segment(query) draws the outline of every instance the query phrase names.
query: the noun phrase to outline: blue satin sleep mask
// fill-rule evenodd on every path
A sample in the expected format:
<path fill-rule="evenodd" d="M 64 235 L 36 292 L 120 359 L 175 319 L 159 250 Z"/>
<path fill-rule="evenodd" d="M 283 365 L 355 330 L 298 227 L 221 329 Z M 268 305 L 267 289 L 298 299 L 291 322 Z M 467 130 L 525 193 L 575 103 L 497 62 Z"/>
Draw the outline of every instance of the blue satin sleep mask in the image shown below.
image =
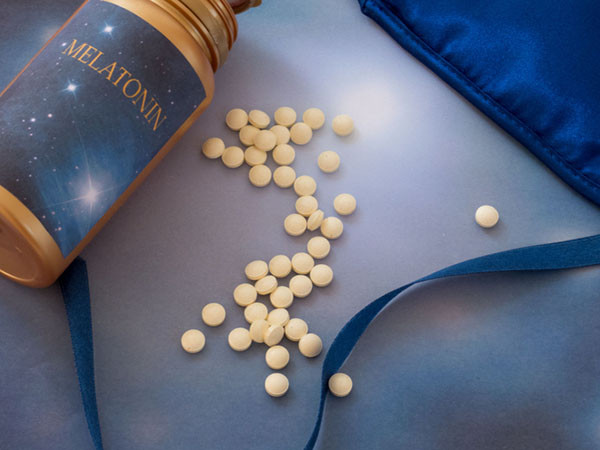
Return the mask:
<path fill-rule="evenodd" d="M 525 146 L 573 188 L 594 202 L 600 205 L 600 59 L 597 54 L 600 43 L 600 2 L 593 0 L 560 1 L 556 0 L 359 0 L 363 12 L 375 20 L 400 44 Z"/>

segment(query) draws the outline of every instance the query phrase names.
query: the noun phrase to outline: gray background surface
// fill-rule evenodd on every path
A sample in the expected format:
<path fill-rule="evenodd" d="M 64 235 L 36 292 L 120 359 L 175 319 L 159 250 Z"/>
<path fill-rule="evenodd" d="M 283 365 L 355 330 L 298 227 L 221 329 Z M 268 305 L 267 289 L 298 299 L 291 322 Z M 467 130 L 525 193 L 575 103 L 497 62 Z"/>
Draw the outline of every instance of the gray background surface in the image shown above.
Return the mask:
<path fill-rule="evenodd" d="M 360 204 L 325 262 L 334 268 L 335 283 L 292 305 L 292 315 L 304 318 L 328 347 L 340 327 L 360 308 L 386 291 L 459 260 L 509 248 L 585 236 L 599 231 L 600 210 L 574 192 L 527 151 L 430 72 L 362 14 L 355 0 L 318 1 L 267 0 L 262 7 L 240 16 L 240 36 L 226 65 L 216 74 L 217 95 L 212 106 L 85 251 L 91 281 L 98 402 L 106 449 L 302 449 L 312 427 L 318 401 L 320 368 L 324 355 L 308 361 L 288 342 L 292 359 L 285 371 L 292 385 L 287 397 L 271 400 L 263 390 L 263 380 L 270 372 L 264 362 L 264 348 L 256 345 L 241 355 L 230 350 L 225 339 L 230 329 L 245 324 L 240 309 L 230 300 L 233 287 L 244 280 L 243 269 L 249 260 L 302 251 L 309 236 L 291 238 L 283 232 L 282 219 L 293 210 L 294 193 L 271 185 L 263 190 L 250 186 L 247 166 L 233 171 L 199 156 L 199 146 L 206 137 L 221 136 L 232 145 L 237 137 L 224 126 L 223 117 L 231 107 L 261 108 L 270 113 L 283 104 L 301 111 L 314 105 L 323 108 L 329 121 L 308 146 L 297 148 L 296 172 L 314 175 L 319 184 L 317 197 L 328 214 L 336 193 L 352 192 Z M 600 447 L 600 339 L 599 269 L 590 269 L 531 275 L 488 275 L 433 283 L 411 290 L 371 325 L 343 369 L 354 379 L 355 389 L 347 399 L 329 399 L 319 449 L 591 449 Z M 91 449 L 73 365 L 64 307 L 57 287 L 35 291 L 0 279 L 0 449 Z M 1 81 L 5 85 L 75 8 L 79 1 L 7 0 L 0 30 Z M 200 355 L 186 355 L 179 346 L 180 333 L 196 326 L 206 332 L 207 346 Z M 223 326 L 209 330 L 200 320 L 202 305 L 216 300 L 225 304 L 229 316 Z M 473 223 L 474 210 L 483 203 L 495 205 L 501 213 L 501 224 L 487 232 Z M 315 158 L 324 148 L 339 151 L 343 161 L 336 175 L 319 174 Z M 339 112 L 352 115 L 358 128 L 350 138 L 340 139 L 329 130 L 330 119 Z"/>

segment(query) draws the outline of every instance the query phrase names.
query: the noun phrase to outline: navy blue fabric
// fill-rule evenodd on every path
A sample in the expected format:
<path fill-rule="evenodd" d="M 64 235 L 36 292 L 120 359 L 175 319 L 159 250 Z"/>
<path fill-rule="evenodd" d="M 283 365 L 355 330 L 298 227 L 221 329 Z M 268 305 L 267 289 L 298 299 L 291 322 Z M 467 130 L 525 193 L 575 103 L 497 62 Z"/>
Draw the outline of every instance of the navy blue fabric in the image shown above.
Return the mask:
<path fill-rule="evenodd" d="M 483 112 L 516 138 L 565 181 L 595 203 L 600 204 L 600 59 L 597 54 L 600 43 L 600 3 L 596 0 L 529 0 L 359 0 L 363 12 L 375 20 L 398 42 Z"/>

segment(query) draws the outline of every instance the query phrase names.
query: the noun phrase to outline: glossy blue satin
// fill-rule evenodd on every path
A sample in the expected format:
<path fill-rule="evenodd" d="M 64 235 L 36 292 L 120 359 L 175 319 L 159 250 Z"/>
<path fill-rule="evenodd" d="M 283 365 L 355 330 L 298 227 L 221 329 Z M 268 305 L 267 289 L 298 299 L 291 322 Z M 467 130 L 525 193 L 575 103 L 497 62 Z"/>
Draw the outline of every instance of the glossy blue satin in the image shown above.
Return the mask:
<path fill-rule="evenodd" d="M 600 204 L 600 59 L 597 54 L 600 41 L 600 2 L 594 0 L 544 1 L 497 0 L 485 1 L 459 0 L 359 0 L 363 12 L 374 19 L 397 41 L 486 114 L 522 143 L 566 182 L 595 203 Z"/>

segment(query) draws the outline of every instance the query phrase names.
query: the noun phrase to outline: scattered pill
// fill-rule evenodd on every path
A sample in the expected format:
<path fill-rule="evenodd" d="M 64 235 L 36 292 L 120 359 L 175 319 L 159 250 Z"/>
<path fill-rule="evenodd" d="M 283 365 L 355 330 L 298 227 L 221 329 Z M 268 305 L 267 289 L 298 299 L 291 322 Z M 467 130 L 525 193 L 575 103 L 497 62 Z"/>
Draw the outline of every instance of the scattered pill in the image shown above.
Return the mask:
<path fill-rule="evenodd" d="M 227 125 L 231 130 L 238 131 L 243 127 L 248 124 L 248 114 L 244 110 L 237 108 L 231 110 L 227 113 L 225 121 Z"/>
<path fill-rule="evenodd" d="M 338 397 L 344 397 L 348 395 L 351 391 L 353 386 L 352 380 L 347 374 L 343 373 L 336 373 L 329 378 L 328 385 L 329 389 L 332 394 Z"/>
<path fill-rule="evenodd" d="M 250 335 L 249 330 L 245 328 L 240 327 L 234 329 L 229 333 L 228 338 L 228 342 L 231 348 L 236 351 L 243 351 L 247 350 L 250 346 L 252 342 Z"/>
<path fill-rule="evenodd" d="M 313 333 L 308 333 L 301 338 L 298 343 L 300 353 L 308 358 L 312 358 L 317 356 L 321 353 L 323 346 L 321 338 L 317 335 Z"/>
<path fill-rule="evenodd" d="M 277 287 L 277 280 L 273 275 L 268 275 L 263 278 L 259 280 L 255 283 L 255 287 L 258 294 L 263 295 L 267 295 L 274 291 Z"/>
<path fill-rule="evenodd" d="M 272 325 L 278 325 L 285 326 L 289 322 L 290 316 L 288 311 L 284 308 L 276 308 L 269 312 L 267 318 L 267 322 Z"/>
<path fill-rule="evenodd" d="M 276 138 L 276 145 L 287 144 L 290 140 L 290 133 L 289 129 L 284 126 L 280 125 L 273 125 L 275 126 L 271 127 L 270 131 L 275 134 Z"/>
<path fill-rule="evenodd" d="M 269 125 L 270 121 L 270 117 L 264 112 L 260 110 L 251 110 L 248 115 L 249 123 L 259 129 L 264 129 Z"/>
<path fill-rule="evenodd" d="M 291 289 L 285 286 L 278 286 L 270 295 L 270 300 L 272 305 L 276 308 L 288 308 L 292 305 L 294 298 L 293 293 Z"/>
<path fill-rule="evenodd" d="M 198 353 L 204 348 L 205 344 L 205 337 L 203 333 L 199 330 L 195 329 L 191 329 L 182 334 L 181 341 L 181 345 L 184 350 L 189 353 Z"/>
<path fill-rule="evenodd" d="M 315 108 L 308 108 L 303 114 L 303 122 L 307 124 L 312 130 L 316 130 L 321 128 L 325 122 L 325 116 L 322 110 Z"/>
<path fill-rule="evenodd" d="M 246 283 L 242 283 L 236 287 L 233 294 L 234 300 L 238 305 L 244 307 L 249 305 L 255 302 L 257 298 L 257 292 L 254 286 L 250 284 Z"/>
<path fill-rule="evenodd" d="M 490 228 L 494 226 L 498 223 L 499 219 L 499 214 L 497 210 L 492 206 L 488 205 L 484 205 L 479 207 L 476 211 L 475 218 L 477 224 L 484 228 Z"/>
<path fill-rule="evenodd" d="M 283 188 L 288 188 L 292 186 L 296 178 L 296 174 L 294 169 L 288 166 L 283 166 L 276 168 L 273 174 L 273 178 L 274 182 L 278 187 Z"/>
<path fill-rule="evenodd" d="M 307 175 L 303 175 L 295 179 L 294 185 L 294 189 L 297 195 L 300 196 L 312 195 L 316 192 L 317 186 L 316 181 L 311 177 Z"/>
<path fill-rule="evenodd" d="M 249 179 L 252 184 L 257 187 L 264 187 L 268 185 L 271 181 L 272 175 L 270 168 L 265 165 L 260 165 L 252 166 L 249 172 Z"/>
<path fill-rule="evenodd" d="M 308 253 L 315 259 L 323 259 L 329 254 L 331 246 L 329 240 L 321 236 L 315 236 L 308 241 L 307 246 Z"/>
<path fill-rule="evenodd" d="M 339 218 L 335 217 L 329 217 L 324 219 L 320 227 L 322 235 L 329 239 L 336 239 L 342 235 L 343 229 L 343 224 Z"/>
<path fill-rule="evenodd" d="M 293 147 L 287 144 L 281 144 L 277 145 L 273 151 L 273 160 L 279 165 L 283 166 L 290 165 L 294 161 L 295 157 L 295 151 Z"/>
<path fill-rule="evenodd" d="M 309 277 L 299 274 L 291 278 L 289 282 L 289 287 L 295 297 L 300 298 L 305 298 L 311 293 L 313 285 Z"/>
<path fill-rule="evenodd" d="M 292 236 L 298 236 L 302 234 L 306 231 L 307 224 L 306 220 L 302 215 L 294 213 L 287 216 L 284 222 L 284 228 L 287 233 Z"/>
<path fill-rule="evenodd" d="M 268 394 L 273 397 L 280 397 L 286 394 L 289 388 L 289 382 L 286 376 L 280 373 L 273 373 L 266 378 L 265 383 L 265 389 Z"/>
<path fill-rule="evenodd" d="M 252 341 L 259 343 L 264 343 L 264 335 L 269 327 L 271 325 L 267 321 L 263 319 L 259 319 L 251 323 L 249 329 L 249 333 Z"/>
<path fill-rule="evenodd" d="M 202 319 L 206 325 L 214 327 L 221 325 L 224 321 L 226 317 L 226 310 L 221 304 L 217 303 L 208 303 L 202 310 Z"/>
<path fill-rule="evenodd" d="M 223 163 L 226 167 L 231 168 L 237 168 L 241 166 L 244 162 L 245 158 L 244 151 L 240 147 L 234 146 L 230 146 L 225 149 L 221 157 Z"/>
<path fill-rule="evenodd" d="M 337 135 L 342 136 L 346 136 L 352 133 L 354 128 L 354 124 L 352 118 L 345 114 L 335 116 L 332 122 L 332 126 L 333 130 Z"/>
<path fill-rule="evenodd" d="M 318 202 L 316 198 L 310 195 L 305 196 L 300 196 L 296 201 L 295 205 L 296 211 L 304 217 L 308 217 L 318 209 Z"/>
<path fill-rule="evenodd" d="M 202 152 L 207 158 L 212 159 L 216 159 L 221 157 L 225 149 L 225 146 L 223 140 L 219 138 L 209 138 L 203 143 L 202 148 Z"/>
<path fill-rule="evenodd" d="M 290 127 L 295 123 L 297 116 L 295 110 L 289 107 L 281 107 L 276 110 L 274 114 L 274 118 L 276 123 L 285 127 Z"/>
<path fill-rule="evenodd" d="M 268 310 L 266 306 L 261 303 L 256 302 L 247 306 L 244 310 L 244 317 L 248 323 L 252 324 L 254 321 L 261 320 L 266 320 L 268 314 Z"/>
<path fill-rule="evenodd" d="M 266 262 L 261 260 L 255 260 L 247 264 L 245 268 L 245 275 L 249 280 L 256 281 L 268 275 L 269 270 L 268 266 Z"/>
<path fill-rule="evenodd" d="M 336 152 L 332 151 L 324 151 L 319 155 L 318 160 L 318 166 L 323 172 L 328 173 L 332 173 L 338 170 L 340 163 L 340 157 Z"/>
<path fill-rule="evenodd" d="M 309 217 L 307 221 L 307 227 L 309 231 L 314 231 L 320 227 L 324 219 L 324 213 L 322 210 L 318 209 L 318 210 L 314 211 Z"/>
<path fill-rule="evenodd" d="M 272 131 L 266 130 L 261 130 L 254 136 L 254 140 L 253 142 L 255 147 L 260 150 L 265 151 L 270 151 L 275 147 L 277 139 L 276 135 Z"/>
<path fill-rule="evenodd" d="M 239 134 L 239 138 L 242 143 L 247 146 L 253 145 L 254 138 L 256 134 L 261 130 L 251 125 L 246 125 L 240 129 Z"/>
<path fill-rule="evenodd" d="M 265 163 L 267 159 L 267 153 L 263 151 L 259 150 L 255 146 L 250 146 L 245 150 L 244 155 L 244 159 L 246 163 L 250 166 L 254 166 L 261 165 Z"/>
<path fill-rule="evenodd" d="M 271 347 L 280 343 L 284 335 L 284 328 L 280 325 L 270 325 L 266 331 L 264 335 L 264 343 L 270 347 Z"/>
<path fill-rule="evenodd" d="M 311 269 L 314 267 L 315 263 L 313 258 L 309 254 L 302 252 L 294 254 L 291 260 L 293 270 L 298 274 L 302 274 L 304 275 L 309 274 Z"/>
<path fill-rule="evenodd" d="M 280 370 L 287 366 L 289 362 L 290 356 L 288 350 L 284 347 L 280 345 L 276 345 L 269 348 L 266 352 L 265 356 L 265 360 L 269 368 L 276 370 Z"/>
<path fill-rule="evenodd" d="M 314 266 L 310 273 L 310 279 L 315 286 L 320 287 L 326 287 L 332 282 L 333 278 L 333 272 L 331 268 L 327 265 L 323 264 L 319 264 Z"/>
<path fill-rule="evenodd" d="M 288 340 L 296 342 L 299 341 L 302 337 L 308 333 L 308 327 L 307 323 L 303 320 L 298 318 L 292 318 L 285 327 L 285 335 Z"/>
<path fill-rule="evenodd" d="M 284 278 L 290 273 L 292 268 L 291 264 L 291 260 L 285 255 L 278 255 L 274 257 L 269 261 L 269 269 L 272 275 L 278 278 Z"/>
<path fill-rule="evenodd" d="M 306 124 L 302 122 L 298 122 L 293 125 L 290 130 L 290 135 L 291 141 L 298 145 L 305 145 L 311 140 L 312 136 L 312 129 Z"/>
<path fill-rule="evenodd" d="M 350 215 L 355 211 L 356 207 L 356 199 L 352 195 L 343 193 L 335 197 L 334 202 L 334 208 L 337 213 L 341 215 Z"/>

